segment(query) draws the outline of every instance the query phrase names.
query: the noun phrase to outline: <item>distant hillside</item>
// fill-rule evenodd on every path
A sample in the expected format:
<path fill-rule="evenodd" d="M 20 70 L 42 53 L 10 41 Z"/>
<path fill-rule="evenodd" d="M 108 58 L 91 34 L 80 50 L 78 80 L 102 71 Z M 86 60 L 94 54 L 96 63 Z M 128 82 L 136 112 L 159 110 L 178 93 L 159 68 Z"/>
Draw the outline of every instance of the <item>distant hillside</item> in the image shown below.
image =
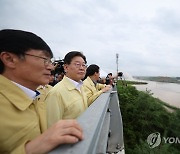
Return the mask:
<path fill-rule="evenodd" d="M 132 76 L 137 79 L 144 80 L 155 81 L 160 82 L 175 83 L 179 83 L 180 85 L 180 77 L 171 77 L 159 76 L 155 77 L 151 76 Z"/>

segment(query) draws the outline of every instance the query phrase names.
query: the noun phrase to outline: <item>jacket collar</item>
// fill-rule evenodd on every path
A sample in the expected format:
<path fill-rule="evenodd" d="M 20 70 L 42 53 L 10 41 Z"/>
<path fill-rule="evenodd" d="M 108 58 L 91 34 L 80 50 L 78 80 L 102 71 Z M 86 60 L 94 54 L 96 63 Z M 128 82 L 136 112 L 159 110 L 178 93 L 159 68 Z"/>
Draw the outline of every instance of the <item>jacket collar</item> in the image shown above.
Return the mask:
<path fill-rule="evenodd" d="M 83 82 L 82 81 L 78 82 L 75 81 L 65 76 L 64 75 L 63 81 L 66 86 L 68 89 L 68 90 L 72 90 L 75 89 L 80 90 L 80 89 L 83 84 Z"/>
<path fill-rule="evenodd" d="M 91 86 L 95 86 L 95 85 L 92 79 L 88 76 L 87 79 Z"/>
<path fill-rule="evenodd" d="M 20 110 L 22 110 L 22 111 L 29 107 L 31 103 L 32 104 L 34 100 L 29 97 L 28 97 L 24 91 L 11 81 L 5 77 L 1 75 L 0 76 L 0 93 L 6 97 L 6 99 L 8 99 L 14 106 Z"/>

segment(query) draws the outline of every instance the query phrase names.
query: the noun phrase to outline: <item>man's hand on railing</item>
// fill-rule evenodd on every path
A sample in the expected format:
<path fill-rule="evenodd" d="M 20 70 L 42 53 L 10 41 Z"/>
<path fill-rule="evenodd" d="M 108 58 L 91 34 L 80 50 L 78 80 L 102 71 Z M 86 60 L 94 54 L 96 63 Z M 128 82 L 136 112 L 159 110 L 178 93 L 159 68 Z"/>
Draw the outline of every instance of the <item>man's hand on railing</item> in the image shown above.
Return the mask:
<path fill-rule="evenodd" d="M 111 85 L 107 85 L 102 89 L 103 93 L 108 91 L 113 87 Z"/>
<path fill-rule="evenodd" d="M 82 129 L 76 120 L 60 120 L 38 137 L 31 141 L 27 142 L 25 149 L 27 154 L 30 153 L 46 153 L 50 151 L 57 146 L 61 144 L 65 144 L 70 143 L 70 144 L 75 143 L 83 139 L 83 134 Z"/>

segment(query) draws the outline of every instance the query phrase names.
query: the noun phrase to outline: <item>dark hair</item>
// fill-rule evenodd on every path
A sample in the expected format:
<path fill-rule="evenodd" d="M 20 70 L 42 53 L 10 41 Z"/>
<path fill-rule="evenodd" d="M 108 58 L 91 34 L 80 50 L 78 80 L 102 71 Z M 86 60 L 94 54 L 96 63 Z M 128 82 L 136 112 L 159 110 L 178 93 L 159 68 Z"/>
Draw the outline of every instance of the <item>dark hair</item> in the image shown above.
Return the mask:
<path fill-rule="evenodd" d="M 43 39 L 38 36 L 35 34 L 34 33 L 20 30 L 8 29 L 3 29 L 5 30 L 0 30 L 0 53 L 4 51 L 13 53 L 17 55 L 18 56 L 24 56 L 25 52 L 26 52 L 31 49 L 43 50 L 45 52 L 51 57 L 53 57 L 53 54 L 50 48 Z M 0 72 L 1 74 L 4 70 L 4 65 L 2 61 L 0 59 Z"/>
<path fill-rule="evenodd" d="M 67 53 L 64 58 L 64 64 L 70 64 L 73 58 L 77 56 L 82 57 L 84 60 L 86 65 L 86 62 L 87 64 L 86 58 L 81 52 L 77 51 L 72 51 L 68 53 Z"/>
<path fill-rule="evenodd" d="M 99 66 L 94 64 L 92 64 L 87 68 L 86 72 L 86 76 L 91 76 L 95 74 L 96 73 L 94 72 L 99 73 Z"/>

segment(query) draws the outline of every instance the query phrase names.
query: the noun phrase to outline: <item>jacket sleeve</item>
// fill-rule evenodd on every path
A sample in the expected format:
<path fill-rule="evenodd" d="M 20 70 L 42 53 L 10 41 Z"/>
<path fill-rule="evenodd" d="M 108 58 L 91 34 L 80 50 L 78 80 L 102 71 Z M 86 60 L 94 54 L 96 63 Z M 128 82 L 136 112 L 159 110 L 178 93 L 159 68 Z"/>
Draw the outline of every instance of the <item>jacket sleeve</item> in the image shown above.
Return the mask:
<path fill-rule="evenodd" d="M 97 90 L 101 90 L 101 89 L 105 88 L 106 84 L 103 84 L 97 83 L 96 88 Z"/>
<path fill-rule="evenodd" d="M 29 141 L 25 141 L 25 142 L 17 147 L 12 151 L 11 150 L 11 154 L 25 154 L 26 153 L 25 150 L 25 144 Z"/>
<path fill-rule="evenodd" d="M 84 86 L 85 94 L 86 92 L 88 102 L 88 106 L 90 106 L 99 96 L 103 93 L 102 90 L 95 92 L 92 91 L 88 86 Z"/>

